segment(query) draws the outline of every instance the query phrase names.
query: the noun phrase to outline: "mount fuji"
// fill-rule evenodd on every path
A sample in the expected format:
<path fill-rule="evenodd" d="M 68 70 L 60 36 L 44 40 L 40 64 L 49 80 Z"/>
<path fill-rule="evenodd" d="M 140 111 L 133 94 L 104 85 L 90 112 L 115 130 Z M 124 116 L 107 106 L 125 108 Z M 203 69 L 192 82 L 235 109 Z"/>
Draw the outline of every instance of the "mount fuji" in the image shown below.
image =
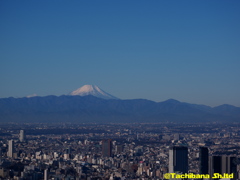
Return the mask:
<path fill-rule="evenodd" d="M 78 96 L 84 96 L 91 95 L 99 98 L 106 99 L 120 99 L 116 97 L 115 97 L 99 88 L 98 86 L 94 85 L 85 85 L 76 90 L 72 91 L 69 95 Z"/>
<path fill-rule="evenodd" d="M 237 107 L 229 105 L 223 105 L 215 107 L 211 107 L 203 105 L 193 104 L 182 102 L 172 99 L 161 102 L 156 102 L 145 99 L 128 99 L 122 100 L 117 98 L 102 90 L 98 87 L 94 85 L 84 85 L 84 86 L 74 91 L 67 95 L 57 96 L 51 95 L 42 97 L 34 95 L 21 98 L 15 98 L 11 97 L 7 98 L 0 98 L 0 124 L 9 122 L 26 123 L 32 122 L 41 123 L 57 123 L 61 122 L 80 123 L 138 123 L 181 122 L 198 122 L 202 123 L 217 122 L 240 122 L 240 107 Z"/>

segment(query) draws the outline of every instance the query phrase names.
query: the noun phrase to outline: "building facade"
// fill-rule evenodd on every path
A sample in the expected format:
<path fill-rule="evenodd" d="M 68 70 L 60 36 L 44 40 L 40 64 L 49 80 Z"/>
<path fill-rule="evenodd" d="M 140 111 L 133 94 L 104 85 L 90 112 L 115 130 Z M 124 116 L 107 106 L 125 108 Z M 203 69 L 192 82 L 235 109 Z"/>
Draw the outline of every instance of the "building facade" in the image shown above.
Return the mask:
<path fill-rule="evenodd" d="M 112 155 L 112 140 L 110 139 L 106 140 L 102 140 L 102 155 L 105 157 L 111 157 Z"/>
<path fill-rule="evenodd" d="M 169 151 L 169 173 L 176 173 L 174 172 L 183 173 L 188 173 L 188 148 L 184 146 L 173 146 L 175 147 L 171 147 Z"/>

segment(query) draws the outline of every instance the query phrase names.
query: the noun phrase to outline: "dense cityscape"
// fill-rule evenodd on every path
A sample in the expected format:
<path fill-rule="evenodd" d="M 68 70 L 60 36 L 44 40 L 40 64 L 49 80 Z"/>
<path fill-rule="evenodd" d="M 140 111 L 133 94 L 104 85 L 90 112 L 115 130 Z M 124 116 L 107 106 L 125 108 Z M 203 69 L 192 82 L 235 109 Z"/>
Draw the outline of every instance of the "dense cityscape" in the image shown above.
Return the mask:
<path fill-rule="evenodd" d="M 174 176 L 166 177 L 166 173 L 175 173 L 182 174 L 186 173 L 194 175 L 204 174 L 210 175 L 210 177 L 201 177 L 195 176 L 184 178 L 189 179 L 210 179 L 214 173 L 225 174 L 233 174 L 233 179 L 239 179 L 240 166 L 239 159 L 240 132 L 239 123 L 226 124 L 222 123 L 214 123 L 196 124 L 184 123 L 180 124 L 176 123 L 159 123 L 153 124 L 149 123 L 115 124 L 24 124 L 11 123 L 7 124 L 1 124 L 0 135 L 0 179 L 33 180 L 44 179 L 63 180 L 73 180 L 77 179 L 90 180 L 112 180 L 137 179 L 141 180 L 154 179 L 174 179 Z M 219 177 L 211 178 L 214 179 L 231 179 L 228 177 Z"/>

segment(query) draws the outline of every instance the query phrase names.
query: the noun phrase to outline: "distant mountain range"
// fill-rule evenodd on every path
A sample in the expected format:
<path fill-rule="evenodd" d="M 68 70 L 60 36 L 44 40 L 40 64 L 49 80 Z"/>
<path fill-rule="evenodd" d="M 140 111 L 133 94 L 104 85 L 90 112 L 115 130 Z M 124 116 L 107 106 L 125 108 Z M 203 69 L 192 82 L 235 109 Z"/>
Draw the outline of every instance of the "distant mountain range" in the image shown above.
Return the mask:
<path fill-rule="evenodd" d="M 182 102 L 172 99 L 162 102 L 156 102 L 144 99 L 121 100 L 107 93 L 96 86 L 86 85 L 74 91 L 68 95 L 39 97 L 39 96 L 19 98 L 0 98 L 0 123 L 13 122 L 17 122 L 21 123 L 25 122 L 52 123 L 62 122 L 81 123 L 131 123 L 168 122 L 204 122 L 202 123 L 211 122 L 240 122 L 240 108 L 230 105 L 223 105 L 212 108 L 204 105 L 191 104 Z"/>

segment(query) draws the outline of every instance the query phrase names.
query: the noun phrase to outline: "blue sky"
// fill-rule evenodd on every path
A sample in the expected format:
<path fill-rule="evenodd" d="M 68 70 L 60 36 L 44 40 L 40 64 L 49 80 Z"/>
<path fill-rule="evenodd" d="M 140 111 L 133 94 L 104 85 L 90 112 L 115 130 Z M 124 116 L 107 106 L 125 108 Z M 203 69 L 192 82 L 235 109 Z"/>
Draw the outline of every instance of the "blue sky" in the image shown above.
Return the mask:
<path fill-rule="evenodd" d="M 86 84 L 94 84 L 113 95 L 123 99 L 143 98 L 159 102 L 172 98 L 186 102 L 215 106 L 223 104 L 231 104 L 240 107 L 240 1 L 236 0 L 229 1 L 223 0 L 202 1 L 156 0 L 149 1 L 137 0 L 129 1 L 125 0 L 119 1 L 106 0 L 98 1 L 73 0 L 69 1 L 55 0 L 28 1 L 24 0 L 1 0 L 0 6 L 0 98 L 9 97 L 23 97 L 35 93 L 41 96 L 66 94 Z"/>

